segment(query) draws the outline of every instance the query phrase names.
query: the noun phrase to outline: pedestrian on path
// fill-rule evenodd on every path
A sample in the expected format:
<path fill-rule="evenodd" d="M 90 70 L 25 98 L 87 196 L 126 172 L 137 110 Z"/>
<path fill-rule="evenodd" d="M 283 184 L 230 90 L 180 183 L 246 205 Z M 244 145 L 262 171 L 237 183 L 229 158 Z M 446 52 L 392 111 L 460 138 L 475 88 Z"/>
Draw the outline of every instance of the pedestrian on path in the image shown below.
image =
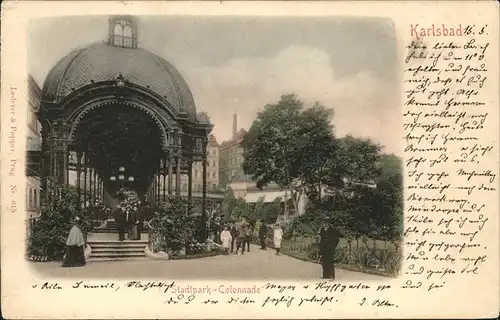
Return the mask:
<path fill-rule="evenodd" d="M 228 255 L 229 248 L 232 241 L 232 239 L 231 232 L 229 231 L 227 226 L 225 226 L 223 231 L 222 231 L 220 235 L 220 239 L 222 246 L 224 250 L 224 255 Z"/>
<path fill-rule="evenodd" d="M 273 237 L 274 244 L 276 252 L 276 255 L 279 255 L 280 253 L 282 239 L 283 235 L 283 231 L 279 224 L 277 223 L 274 228 Z"/>
<path fill-rule="evenodd" d="M 236 239 L 236 253 L 237 255 L 240 248 L 242 249 L 241 254 L 243 255 L 245 251 L 246 230 L 246 223 L 244 222 L 242 222 L 238 224 L 236 228 L 238 232 L 238 235 Z"/>
<path fill-rule="evenodd" d="M 235 252 L 234 251 L 236 239 L 238 235 L 238 230 L 237 230 L 235 225 L 234 222 L 231 226 L 230 232 L 232 237 L 231 244 L 231 253 Z"/>
<path fill-rule="evenodd" d="M 332 226 L 330 221 L 328 217 L 324 217 L 322 222 L 322 226 L 320 232 L 320 253 L 323 271 L 323 279 L 335 279 L 334 254 L 337 246 L 339 242 L 341 236 L 342 236 L 338 230 Z"/>
<path fill-rule="evenodd" d="M 259 237 L 261 248 L 262 250 L 266 250 L 266 242 L 267 232 L 268 232 L 266 224 L 262 221 L 259 230 Z"/>
<path fill-rule="evenodd" d="M 244 247 L 246 244 L 246 248 L 249 253 L 250 251 L 250 244 L 252 240 L 253 234 L 253 229 L 252 225 L 247 223 L 247 226 L 245 236 L 245 240 Z"/>
<path fill-rule="evenodd" d="M 85 242 L 84 237 L 79 225 L 80 221 L 80 217 L 75 217 L 74 224 L 71 229 L 66 242 L 67 250 L 62 267 L 78 267 L 86 265 L 84 252 L 85 246 Z"/>

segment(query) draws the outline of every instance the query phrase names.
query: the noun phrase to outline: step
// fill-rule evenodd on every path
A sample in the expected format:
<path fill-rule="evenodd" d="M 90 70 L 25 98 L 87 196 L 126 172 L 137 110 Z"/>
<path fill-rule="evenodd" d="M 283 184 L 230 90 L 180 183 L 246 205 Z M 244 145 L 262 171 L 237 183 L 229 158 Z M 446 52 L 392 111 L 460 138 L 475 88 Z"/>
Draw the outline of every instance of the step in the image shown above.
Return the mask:
<path fill-rule="evenodd" d="M 123 261 L 137 261 L 148 260 L 148 258 L 144 256 L 140 257 L 94 257 L 93 258 L 92 256 L 87 259 L 87 262 L 104 262 Z"/>
<path fill-rule="evenodd" d="M 144 252 L 144 250 L 145 246 L 141 247 L 128 247 L 124 248 L 108 247 L 92 247 L 92 253 L 97 252 L 112 252 L 110 253 L 119 252 Z"/>
<path fill-rule="evenodd" d="M 96 253 L 92 252 L 90 256 L 91 257 L 141 257 L 145 256 L 145 253 L 143 252 L 115 252 L 111 253 L 103 252 L 98 252 Z"/>
<path fill-rule="evenodd" d="M 143 248 L 147 246 L 148 244 L 147 242 L 143 243 L 137 243 L 133 244 L 127 243 L 123 244 L 117 243 L 92 243 L 90 242 L 88 243 L 92 249 L 107 248 L 120 249 L 139 248 Z"/>

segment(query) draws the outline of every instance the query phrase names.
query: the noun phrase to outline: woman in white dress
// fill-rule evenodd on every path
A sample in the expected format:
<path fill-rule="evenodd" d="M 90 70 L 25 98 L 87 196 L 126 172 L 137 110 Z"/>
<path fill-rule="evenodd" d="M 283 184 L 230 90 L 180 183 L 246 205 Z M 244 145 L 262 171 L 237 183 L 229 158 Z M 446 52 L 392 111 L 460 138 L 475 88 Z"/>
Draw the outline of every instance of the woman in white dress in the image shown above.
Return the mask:
<path fill-rule="evenodd" d="M 228 255 L 229 248 L 231 244 L 232 240 L 232 236 L 230 231 L 229 231 L 227 226 L 225 226 L 223 231 L 221 232 L 220 237 L 221 242 L 224 250 L 224 255 Z"/>
<path fill-rule="evenodd" d="M 274 244 L 276 251 L 276 255 L 279 255 L 280 253 L 281 244 L 283 236 L 283 231 L 279 224 L 276 224 L 274 230 L 273 238 Z"/>

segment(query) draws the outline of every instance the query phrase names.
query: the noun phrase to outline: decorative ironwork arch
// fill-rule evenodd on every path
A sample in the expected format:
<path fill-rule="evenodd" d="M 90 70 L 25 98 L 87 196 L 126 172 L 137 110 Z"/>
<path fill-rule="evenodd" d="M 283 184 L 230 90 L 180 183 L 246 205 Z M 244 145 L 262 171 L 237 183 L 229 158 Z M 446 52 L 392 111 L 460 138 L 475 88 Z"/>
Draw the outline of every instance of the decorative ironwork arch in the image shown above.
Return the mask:
<path fill-rule="evenodd" d="M 66 121 L 69 125 L 68 140 L 72 143 L 76 131 L 82 118 L 91 111 L 97 109 L 111 106 L 119 104 L 140 110 L 148 115 L 156 124 L 161 135 L 162 147 L 164 149 L 170 147 L 170 136 L 168 132 L 172 129 L 168 125 L 168 124 L 161 120 L 161 116 L 152 108 L 147 105 L 135 100 L 123 99 L 118 100 L 115 98 L 111 98 L 99 101 L 92 101 L 81 108 L 79 108 L 66 117 Z"/>

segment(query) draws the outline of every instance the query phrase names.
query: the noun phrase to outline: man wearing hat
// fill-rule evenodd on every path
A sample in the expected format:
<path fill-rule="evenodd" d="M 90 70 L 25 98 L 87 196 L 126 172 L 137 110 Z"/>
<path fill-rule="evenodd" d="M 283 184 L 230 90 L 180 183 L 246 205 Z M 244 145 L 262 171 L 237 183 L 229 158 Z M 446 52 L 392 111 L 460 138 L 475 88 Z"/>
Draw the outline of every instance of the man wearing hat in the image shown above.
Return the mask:
<path fill-rule="evenodd" d="M 322 221 L 322 226 L 320 232 L 320 253 L 323 271 L 323 278 L 328 279 L 335 279 L 334 256 L 335 249 L 339 242 L 341 235 L 339 231 L 331 225 L 330 217 L 324 217 Z"/>

